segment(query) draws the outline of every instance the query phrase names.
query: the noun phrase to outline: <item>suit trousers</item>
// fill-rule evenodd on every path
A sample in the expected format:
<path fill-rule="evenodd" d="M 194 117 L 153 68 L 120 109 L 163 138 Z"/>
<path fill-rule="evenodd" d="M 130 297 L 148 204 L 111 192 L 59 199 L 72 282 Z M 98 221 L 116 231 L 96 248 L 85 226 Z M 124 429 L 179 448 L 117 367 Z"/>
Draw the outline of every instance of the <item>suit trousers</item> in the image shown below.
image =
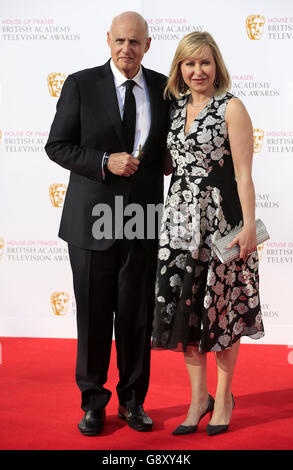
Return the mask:
<path fill-rule="evenodd" d="M 81 393 L 81 407 L 85 412 L 89 409 L 103 409 L 111 398 L 111 392 L 104 387 L 107 380 L 114 326 L 119 382 L 116 388 L 120 405 L 129 406 L 143 403 L 149 386 L 151 338 L 154 306 L 157 252 L 148 252 L 139 240 L 118 239 L 109 249 L 102 251 L 91 251 L 68 244 L 77 311 L 77 339 L 76 381 Z"/>

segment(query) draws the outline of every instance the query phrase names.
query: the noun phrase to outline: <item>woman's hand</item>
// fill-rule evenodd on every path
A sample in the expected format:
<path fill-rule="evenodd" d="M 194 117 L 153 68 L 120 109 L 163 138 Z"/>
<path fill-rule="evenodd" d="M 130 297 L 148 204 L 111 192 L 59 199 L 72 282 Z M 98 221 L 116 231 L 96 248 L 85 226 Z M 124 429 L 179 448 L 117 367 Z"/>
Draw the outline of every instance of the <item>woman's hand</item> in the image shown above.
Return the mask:
<path fill-rule="evenodd" d="M 238 244 L 240 248 L 240 253 L 239 257 L 244 259 L 245 260 L 246 260 L 248 255 L 254 251 L 256 250 L 257 243 L 256 236 L 256 228 L 255 224 L 250 225 L 252 226 L 244 226 L 243 228 L 227 247 L 227 248 L 231 248 L 236 245 Z"/>

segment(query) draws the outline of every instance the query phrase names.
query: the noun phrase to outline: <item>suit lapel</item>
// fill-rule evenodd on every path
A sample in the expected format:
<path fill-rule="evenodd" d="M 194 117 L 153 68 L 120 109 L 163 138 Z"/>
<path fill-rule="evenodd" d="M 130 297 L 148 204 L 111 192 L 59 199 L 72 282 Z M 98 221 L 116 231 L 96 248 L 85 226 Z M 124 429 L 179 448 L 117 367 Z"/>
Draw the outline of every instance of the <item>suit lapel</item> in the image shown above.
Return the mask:
<path fill-rule="evenodd" d="M 123 137 L 122 123 L 113 76 L 110 66 L 110 60 L 103 67 L 101 77 L 96 82 L 98 97 L 104 108 L 106 114 L 117 135 L 122 148 L 126 148 Z M 156 130 L 160 123 L 160 114 L 159 116 L 160 109 L 160 105 L 162 98 L 161 94 L 162 94 L 161 88 L 154 86 L 153 81 L 149 75 L 148 70 L 142 67 L 142 70 L 147 84 L 150 102 L 151 116 L 151 125 L 149 134 L 143 148 L 144 152 L 142 158 L 143 159 L 148 150 L 151 145 L 156 132 Z"/>
<path fill-rule="evenodd" d="M 160 92 L 157 87 L 155 87 L 150 78 L 147 70 L 142 66 L 143 73 L 147 83 L 150 102 L 151 116 L 151 122 L 150 131 L 146 141 L 143 147 L 144 152 L 142 158 L 143 159 L 145 154 L 147 153 L 148 149 L 151 145 L 155 134 L 155 130 L 156 130 L 159 123 L 159 104 L 161 100 Z"/>
<path fill-rule="evenodd" d="M 104 65 L 104 74 L 96 83 L 98 93 L 98 97 L 104 108 L 106 114 L 115 131 L 123 149 L 125 147 L 124 143 L 122 129 L 122 124 L 118 101 L 115 87 L 113 75 L 110 68 L 109 61 Z"/>

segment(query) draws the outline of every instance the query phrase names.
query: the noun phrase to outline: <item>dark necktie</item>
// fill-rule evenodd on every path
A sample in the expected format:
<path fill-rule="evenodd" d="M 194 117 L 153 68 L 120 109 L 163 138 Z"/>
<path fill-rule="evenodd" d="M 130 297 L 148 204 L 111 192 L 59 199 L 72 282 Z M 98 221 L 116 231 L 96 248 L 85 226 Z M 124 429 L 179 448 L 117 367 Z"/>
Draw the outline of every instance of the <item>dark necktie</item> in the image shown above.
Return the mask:
<path fill-rule="evenodd" d="M 135 98 L 133 92 L 133 88 L 136 83 L 132 80 L 127 80 L 124 84 L 126 88 L 123 119 L 122 123 L 124 140 L 125 140 L 126 147 L 125 151 L 130 154 L 132 153 L 134 145 L 135 132 L 136 118 L 136 105 Z"/>

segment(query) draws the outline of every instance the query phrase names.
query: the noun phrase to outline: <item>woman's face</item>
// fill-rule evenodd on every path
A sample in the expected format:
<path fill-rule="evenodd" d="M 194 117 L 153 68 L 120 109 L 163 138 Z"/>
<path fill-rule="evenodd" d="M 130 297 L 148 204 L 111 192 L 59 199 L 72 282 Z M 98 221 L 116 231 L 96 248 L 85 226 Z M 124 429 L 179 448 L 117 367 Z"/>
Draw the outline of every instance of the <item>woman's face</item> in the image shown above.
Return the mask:
<path fill-rule="evenodd" d="M 216 75 L 216 64 L 212 52 L 211 48 L 207 45 L 199 52 L 197 52 L 188 58 L 182 61 L 180 68 L 183 80 L 190 89 L 192 93 L 193 92 L 201 94 L 212 94 L 214 90 L 214 83 Z"/>

